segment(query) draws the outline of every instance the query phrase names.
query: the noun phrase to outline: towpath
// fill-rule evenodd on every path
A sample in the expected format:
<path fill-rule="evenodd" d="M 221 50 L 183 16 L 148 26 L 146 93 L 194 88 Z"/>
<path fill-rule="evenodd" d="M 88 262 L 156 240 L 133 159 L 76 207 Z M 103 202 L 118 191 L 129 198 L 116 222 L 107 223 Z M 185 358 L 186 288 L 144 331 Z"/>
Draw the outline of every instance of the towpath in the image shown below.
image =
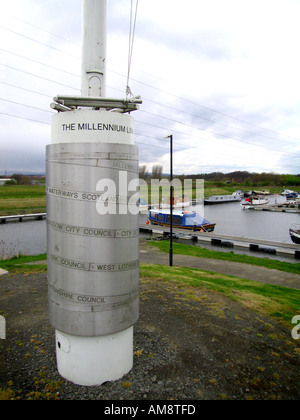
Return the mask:
<path fill-rule="evenodd" d="M 173 257 L 173 262 L 174 266 L 180 266 L 194 268 L 206 271 L 209 271 L 241 278 L 270 284 L 283 286 L 300 290 L 300 274 L 289 273 L 277 270 L 242 263 L 206 258 L 201 258 L 184 255 L 174 254 Z M 140 263 L 164 265 L 169 265 L 169 254 L 162 252 L 145 240 L 141 239 L 140 242 Z M 33 264 L 46 264 L 48 261 L 40 261 Z M 0 269 L 0 274 L 6 274 L 6 271 Z"/>
<path fill-rule="evenodd" d="M 184 266 L 223 274 L 270 284 L 283 286 L 296 289 L 300 289 L 300 274 L 289 273 L 277 270 L 241 263 L 205 258 L 201 258 L 184 255 L 174 254 L 173 257 L 173 262 L 174 266 Z M 140 263 L 168 265 L 169 263 L 169 254 L 161 252 L 155 247 L 148 243 L 147 241 L 141 240 L 140 243 Z"/>

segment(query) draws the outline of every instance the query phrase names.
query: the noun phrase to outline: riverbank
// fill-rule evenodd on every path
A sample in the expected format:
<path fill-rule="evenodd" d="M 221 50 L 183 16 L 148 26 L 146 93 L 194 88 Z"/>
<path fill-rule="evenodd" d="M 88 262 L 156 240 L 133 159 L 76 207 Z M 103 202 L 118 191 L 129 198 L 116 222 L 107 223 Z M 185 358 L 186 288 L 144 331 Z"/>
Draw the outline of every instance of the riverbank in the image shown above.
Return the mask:
<path fill-rule="evenodd" d="M 249 281 L 247 286 L 239 277 L 218 274 L 196 268 L 170 267 L 161 264 L 158 258 L 168 256 L 145 243 L 141 245 L 141 257 L 144 261 L 151 256 L 151 264 L 142 264 L 140 270 L 140 318 L 135 327 L 134 342 L 134 367 L 130 373 L 118 381 L 97 387 L 80 387 L 70 383 L 59 376 L 56 369 L 54 331 L 49 324 L 47 308 L 47 280 L 46 265 L 26 265 L 26 257 L 18 261 L 20 270 L 0 277 L 1 311 L 7 322 L 7 340 L 0 340 L 0 399 L 31 399 L 127 401 L 179 400 L 194 401 L 198 408 L 196 400 L 281 400 L 300 400 L 299 383 L 300 353 L 299 343 L 291 337 L 292 324 L 278 322 L 269 314 L 260 311 L 269 303 L 272 313 L 271 294 L 266 290 L 273 288 L 274 302 L 279 302 L 276 293 L 286 295 L 287 301 L 299 305 L 299 291 L 282 287 Z M 261 288 L 261 294 L 255 294 L 249 287 Z M 226 287 L 231 290 L 231 297 L 225 293 Z M 298 311 L 295 307 L 290 312 Z"/>

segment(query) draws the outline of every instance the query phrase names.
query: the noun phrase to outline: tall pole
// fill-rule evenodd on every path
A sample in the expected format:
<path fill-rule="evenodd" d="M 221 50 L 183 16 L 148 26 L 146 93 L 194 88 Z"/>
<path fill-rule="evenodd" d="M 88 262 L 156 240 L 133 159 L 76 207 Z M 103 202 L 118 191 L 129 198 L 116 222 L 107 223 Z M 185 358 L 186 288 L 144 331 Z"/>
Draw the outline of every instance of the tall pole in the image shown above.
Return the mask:
<path fill-rule="evenodd" d="M 170 135 L 170 173 L 171 171 L 170 178 L 171 185 L 170 187 L 171 205 L 171 209 L 170 234 L 170 247 L 169 264 L 171 268 L 173 265 L 173 135 Z"/>
<path fill-rule="evenodd" d="M 82 96 L 99 97 L 104 97 L 106 92 L 106 39 L 107 37 L 106 32 L 107 0 L 83 0 L 82 36 L 82 53 L 81 76 L 81 92 Z"/>
<path fill-rule="evenodd" d="M 168 135 L 170 136 L 166 136 L 163 138 L 169 138 L 170 140 L 170 204 L 171 202 L 170 211 L 170 241 L 169 260 L 169 266 L 173 266 L 173 207 L 174 195 L 173 191 L 174 191 L 172 183 L 173 183 L 173 135 Z"/>

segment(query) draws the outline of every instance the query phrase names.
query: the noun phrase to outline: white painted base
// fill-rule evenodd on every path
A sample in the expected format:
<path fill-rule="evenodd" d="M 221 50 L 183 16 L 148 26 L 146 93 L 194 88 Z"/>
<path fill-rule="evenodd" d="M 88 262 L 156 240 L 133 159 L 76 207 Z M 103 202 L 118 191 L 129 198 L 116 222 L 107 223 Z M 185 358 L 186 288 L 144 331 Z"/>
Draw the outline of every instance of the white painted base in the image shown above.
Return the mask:
<path fill-rule="evenodd" d="M 78 385 L 85 386 L 94 386 L 103 384 L 105 382 L 119 380 L 133 368 L 133 327 L 128 329 L 119 333 L 100 337 L 80 337 L 68 335 L 60 332 L 56 330 L 56 347 L 57 367 L 59 372 L 62 377 Z"/>

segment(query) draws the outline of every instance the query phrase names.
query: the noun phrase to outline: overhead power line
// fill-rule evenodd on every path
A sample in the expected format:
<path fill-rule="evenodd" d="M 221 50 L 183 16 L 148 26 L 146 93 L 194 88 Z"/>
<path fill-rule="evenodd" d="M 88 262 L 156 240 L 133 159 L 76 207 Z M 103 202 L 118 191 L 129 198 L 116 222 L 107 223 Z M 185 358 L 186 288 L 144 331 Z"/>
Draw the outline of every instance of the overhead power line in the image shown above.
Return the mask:
<path fill-rule="evenodd" d="M 156 114 L 148 112 L 149 111 L 140 110 L 140 112 L 143 112 L 166 120 L 175 123 L 188 127 L 198 130 L 213 134 L 219 137 L 227 138 L 232 140 L 237 141 L 243 144 L 249 144 L 252 146 L 260 147 L 261 148 L 266 149 L 266 146 L 252 142 L 247 141 L 243 139 L 244 140 L 242 140 L 231 135 L 228 135 L 221 133 L 216 132 L 208 129 L 204 129 L 200 127 L 196 126 L 170 118 Z M 267 146 L 269 150 L 273 150 L 278 152 L 282 152 L 282 147 L 280 150 L 274 148 L 269 145 Z"/>
<path fill-rule="evenodd" d="M 263 130 L 268 131 L 274 134 L 279 135 L 276 131 L 268 129 L 235 117 L 226 113 L 217 110 L 203 105 L 179 96 L 167 91 L 153 86 L 147 83 L 140 81 L 136 79 L 131 79 L 135 82 L 146 86 L 150 88 L 172 96 L 182 101 L 185 101 L 197 106 L 226 117 L 247 125 Z M 2 26 L 0 27 L 8 31 L 10 31 L 20 36 L 42 44 L 47 47 L 58 50 L 64 54 L 69 54 L 64 51 L 52 46 L 48 44 L 42 43 L 25 35 Z M 74 43 L 71 41 L 66 39 L 55 33 L 50 32 L 42 29 L 36 26 L 22 20 L 15 18 L 17 20 L 34 27 L 39 30 L 47 33 L 53 36 L 64 39 L 66 41 L 74 44 L 79 47 L 79 44 Z M 225 126 L 223 127 L 233 128 L 237 130 L 246 132 L 246 130 L 241 129 L 237 127 L 230 127 L 229 125 L 221 123 L 216 121 L 213 123 Z M 124 78 L 129 77 L 110 69 L 109 71 L 120 76 Z M 267 138 L 271 138 L 263 134 L 256 133 L 256 135 Z M 196 116 L 198 118 L 209 121 L 214 121 L 205 118 L 201 116 Z M 130 61 L 132 57 L 132 44 L 129 53 Z M 77 59 L 80 57 L 74 55 L 70 55 Z M 133 42 L 133 37 L 130 37 L 130 42 Z M 138 2 L 136 5 L 136 13 L 137 13 Z M 195 117 L 193 114 L 187 113 L 188 114 Z M 71 74 L 78 77 L 81 77 L 77 75 Z M 184 113 L 186 111 L 179 110 Z M 48 65 L 47 65 L 49 67 L 53 67 Z M 64 70 L 56 69 L 62 71 Z M 154 101 L 150 101 L 154 103 Z M 12 17 L 11 15 L 8 16 Z"/>
<path fill-rule="evenodd" d="M 2 81 L 0 81 L 0 85 L 1 84 L 11 87 L 19 89 L 27 92 L 32 93 L 43 96 L 49 98 L 50 98 L 49 94 L 45 94 L 45 93 L 34 91 L 30 89 L 29 89 L 19 86 Z"/>
<path fill-rule="evenodd" d="M 78 44 L 56 33 L 51 32 L 39 27 L 21 19 L 14 16 L 6 12 L 1 11 L 1 14 L 9 17 L 12 18 L 17 21 L 32 27 L 39 30 L 40 31 L 56 37 L 67 42 L 75 45 L 78 46 Z"/>
<path fill-rule="evenodd" d="M 45 124 L 46 125 L 51 125 L 51 123 L 49 122 L 42 121 L 26 117 L 25 117 L 18 115 L 11 114 L 2 112 L 0 112 L 0 115 L 3 115 L 11 117 L 25 120 L 37 123 Z"/>
<path fill-rule="evenodd" d="M 213 134 L 219 136 L 237 141 L 243 144 L 247 143 L 248 144 L 266 149 L 266 146 L 257 144 L 252 142 L 248 142 L 244 140 L 241 140 L 237 138 L 220 133 L 217 133 L 207 129 L 202 129 L 201 127 L 193 126 L 189 124 L 176 120 L 146 111 L 141 112 L 147 113 L 156 117 L 160 118 L 182 125 L 202 131 L 208 132 Z M 77 90 L 77 89 L 72 86 L 68 86 L 52 80 L 18 69 L 14 67 L 5 65 L 0 63 L 0 64 L 13 69 L 19 71 L 23 73 L 49 81 Z M 148 122 L 135 120 L 138 122 L 158 128 L 166 130 L 167 128 L 158 125 L 152 124 Z M 178 131 L 176 132 L 184 136 L 188 136 L 188 137 L 201 139 L 199 136 L 191 135 Z M 271 149 L 280 153 L 282 150 L 274 149 L 268 145 L 268 149 Z M 12 101 L 7 100 L 11 103 Z M 23 104 L 18 104 L 21 105 Z M 28 105 L 23 105 L 26 106 Z"/>
<path fill-rule="evenodd" d="M 2 48 L 0 48 L 0 51 L 2 51 L 9 54 L 26 60 L 46 67 L 63 73 L 79 78 L 81 77 L 77 74 L 64 70 L 48 64 L 43 63 L 40 61 L 26 57 L 22 55 L 7 50 Z"/>
<path fill-rule="evenodd" d="M 280 134 L 273 130 L 268 129 L 235 117 L 226 113 L 207 107 L 203 105 L 179 96 L 165 90 L 156 87 L 144 82 L 142 82 L 136 79 L 131 79 L 135 82 L 146 86 L 152 89 L 154 89 L 183 101 L 189 102 L 195 106 L 201 107 L 211 112 L 219 114 L 226 117 L 262 130 L 272 132 L 273 134 L 280 135 Z M 263 137 L 276 140 L 271 137 L 264 134 L 258 133 L 250 133 L 246 130 L 242 129 L 238 127 L 233 127 L 227 124 L 221 123 L 217 121 L 214 121 L 204 117 L 186 112 L 167 105 L 163 105 L 171 109 L 173 109 L 194 117 L 208 121 L 211 121 L 212 123 L 220 125 L 224 127 L 233 129 L 251 134 L 255 134 L 257 136 Z M 18 32 L 12 30 L 2 26 L 0 26 L 3 29 L 30 40 L 40 43 L 46 47 L 53 48 L 59 51 L 64 54 L 69 54 L 64 51 L 52 46 L 48 44 L 43 43 Z M 79 45 L 56 34 L 42 29 L 34 25 L 29 24 L 29 23 L 16 18 L 16 20 L 19 20 L 42 31 L 57 37 L 62 38 L 67 41 L 79 46 Z M 77 77 L 81 77 L 78 75 L 73 74 L 75 73 L 70 73 L 52 66 L 46 65 L 47 67 L 51 68 L 71 74 Z M 108 70 L 124 78 L 126 78 L 126 76 L 118 72 L 112 70 Z M 40 64 L 45 65 L 45 64 L 25 57 L 19 56 L 21 57 Z M 132 50 L 131 48 L 130 53 L 130 58 L 132 58 Z M 80 57 L 73 55 L 71 55 L 77 59 Z M 150 102 L 155 103 L 155 101 L 147 100 Z M 132 36 L 129 40 L 133 41 Z M 7 53 L 15 54 L 13 53 L 6 51 Z M 136 10 L 137 13 L 137 7 Z M 16 54 L 15 55 L 20 56 Z"/>
<path fill-rule="evenodd" d="M 279 132 L 265 128 L 228 114 L 208 107 L 155 86 L 135 79 L 130 80 L 140 84 L 181 101 L 206 110 L 207 111 L 232 119 L 242 124 L 246 124 L 257 129 L 274 134 L 279 137 Z M 214 132 L 206 128 L 202 128 L 197 125 L 188 124 L 186 121 L 182 122 L 176 118 L 160 115 L 156 113 L 142 109 L 142 113 L 147 114 L 155 118 L 159 118 L 183 126 L 218 136 L 236 141 L 243 145 L 248 144 L 254 147 L 259 147 L 273 150 L 277 152 L 282 152 L 282 147 L 280 150 L 274 148 L 269 144 L 264 146 L 253 142 L 221 133 Z M 280 140 L 262 133 L 249 132 L 248 130 L 238 127 L 234 127 L 226 123 L 215 121 L 209 118 L 171 106 L 161 102 L 159 103 L 146 98 L 146 101 L 183 115 L 209 122 L 214 125 L 218 125 L 225 128 L 242 132 L 254 136 L 266 138 L 270 140 L 278 141 Z M 48 48 L 51 48 L 60 52 L 78 59 L 79 57 L 69 54 L 62 50 L 53 46 L 42 42 L 16 31 L 0 26 L 3 29 L 23 38 L 40 44 Z M 61 83 L 54 80 L 45 78 L 9 65 L 0 63 L 0 65 L 46 81 L 78 91 L 81 89 Z M 0 49 L 6 53 L 47 67 L 79 78 L 80 76 L 75 74 L 41 62 L 4 49 Z M 9 83 L 0 81 L 2 84 L 33 93 L 49 97 L 49 95 Z M 168 128 L 146 121 L 136 121 L 140 124 L 170 131 L 170 125 Z M 2 113 L 2 115 L 29 120 L 45 124 L 45 122 L 10 114 Z M 203 140 L 203 138 L 177 130 L 179 135 L 196 139 Z M 18 105 L 25 106 L 44 111 L 44 110 L 8 100 L 5 101 Z M 125 79 L 126 76 L 110 69 L 109 71 Z M 177 142 L 177 145 L 187 148 L 190 145 Z M 283 152 L 295 160 L 297 157 L 292 157 L 294 153 Z M 192 147 L 195 149 L 203 149 L 203 145 Z M 60 36 L 47 31 L 43 31 L 54 36 Z M 161 146 L 153 145 L 151 146 L 168 150 Z M 135 134 L 146 137 L 152 137 L 137 133 Z M 30 25 L 41 31 L 43 29 Z M 162 141 L 159 137 L 155 139 Z M 112 87 L 111 89 L 119 90 Z M 287 140 L 284 144 L 286 147 Z"/>
<path fill-rule="evenodd" d="M 51 123 L 31 118 L 18 115 L 1 112 L 0 111 L 0 115 L 2 115 L 14 118 L 25 120 L 36 123 L 39 123 L 45 125 L 51 126 Z M 165 147 L 156 145 L 152 143 L 150 144 L 149 142 L 145 143 L 137 140 L 136 143 L 145 146 L 143 147 L 148 147 L 165 150 L 167 154 L 168 152 L 169 154 L 169 147 Z M 152 140 L 163 141 L 161 138 L 147 135 L 145 134 L 136 132 L 135 134 L 138 136 L 146 138 L 151 138 Z M 184 144 L 177 141 L 175 141 L 173 146 L 182 146 L 186 148 L 188 144 Z M 240 163 L 240 159 L 238 157 L 234 158 L 231 158 L 231 162 L 233 162 Z M 189 149 L 194 149 L 199 150 L 199 146 L 189 146 Z M 219 156 L 223 156 L 222 152 L 215 151 L 215 154 Z M 290 168 L 297 169 L 298 169 L 298 166 L 290 165 L 289 164 Z M 201 150 L 205 150 L 205 147 L 201 146 Z M 277 168 L 282 168 L 278 166 Z M 176 151 L 180 151 L 182 150 L 178 150 Z"/>
<path fill-rule="evenodd" d="M 77 89 L 72 86 L 61 83 L 54 80 L 49 79 L 42 76 L 37 75 L 33 73 L 23 70 L 17 68 L 3 63 L 0 63 L 0 66 L 2 66 L 28 75 L 33 76 L 42 80 L 44 80 L 53 83 L 78 91 L 80 89 Z"/>
<path fill-rule="evenodd" d="M 1 25 L 0 24 L 0 28 L 4 30 L 14 34 L 20 36 L 25 39 L 29 40 L 36 43 L 59 52 L 77 59 L 80 59 L 80 57 L 76 56 L 73 54 L 71 54 L 53 46 L 42 42 L 35 39 L 27 36 L 11 29 L 9 29 Z"/>
<path fill-rule="evenodd" d="M 14 104 L 19 105 L 21 106 L 30 108 L 36 110 L 45 112 L 53 114 L 53 111 L 49 110 L 47 110 L 40 108 L 25 104 L 24 104 L 10 100 L 6 99 L 0 98 L 0 101 L 4 101 L 5 102 Z"/>

